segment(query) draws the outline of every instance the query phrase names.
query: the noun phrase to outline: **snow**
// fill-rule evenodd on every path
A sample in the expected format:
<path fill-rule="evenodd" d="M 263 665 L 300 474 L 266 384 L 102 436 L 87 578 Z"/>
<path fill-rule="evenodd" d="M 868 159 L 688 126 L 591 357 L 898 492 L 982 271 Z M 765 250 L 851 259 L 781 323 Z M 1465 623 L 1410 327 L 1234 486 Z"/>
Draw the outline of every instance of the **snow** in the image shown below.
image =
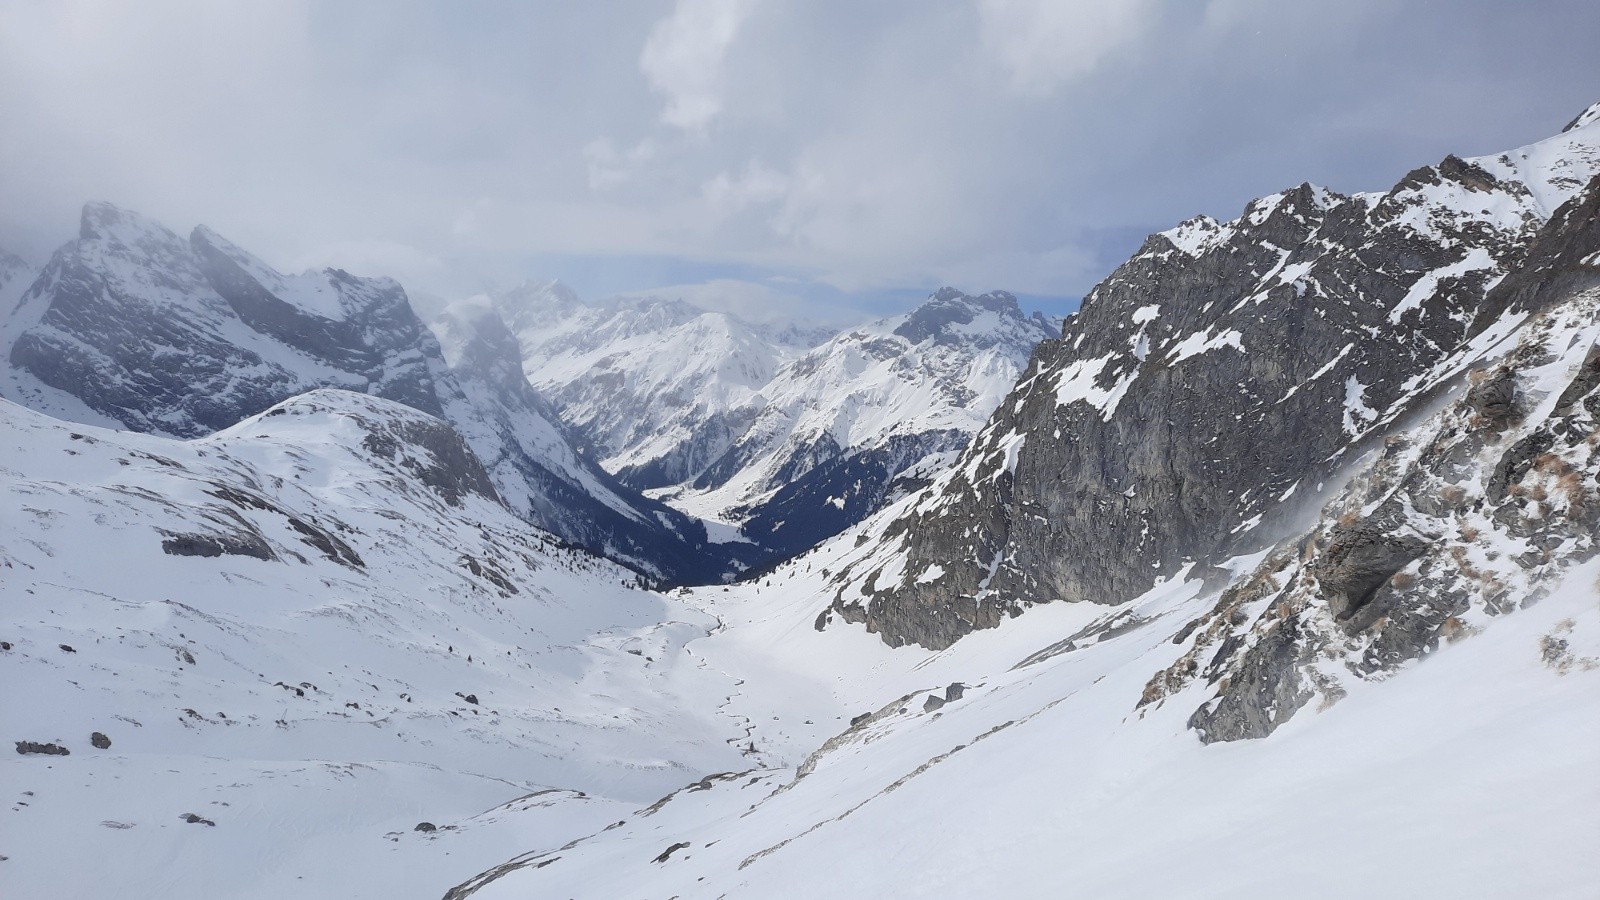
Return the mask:
<path fill-rule="evenodd" d="M 817 448 L 851 453 L 882 447 L 893 438 L 941 432 L 975 434 L 1014 386 L 1037 342 L 1055 335 L 1037 320 L 982 307 L 979 298 L 968 298 L 970 321 L 946 323 L 939 333 L 914 343 L 899 332 L 915 313 L 888 317 L 845 331 L 781 366 L 760 389 L 761 407 L 728 448 L 737 470 L 705 486 L 661 495 L 664 500 L 693 515 L 722 518 L 759 503 L 790 480 L 808 471 Z"/>
<path fill-rule="evenodd" d="M 1160 304 L 1153 304 L 1143 306 L 1136 310 L 1132 317 L 1132 323 L 1142 325 L 1155 320 L 1160 316 L 1161 308 Z"/>
<path fill-rule="evenodd" d="M 10 573 L 0 585 L 0 681 L 15 686 L 0 702 L 6 740 L 61 741 L 71 757 L 8 756 L 2 764 L 10 809 L 0 835 L 7 888 L 18 896 L 231 897 L 438 897 L 450 885 L 526 846 L 610 821 L 701 773 L 740 765 L 738 724 L 715 710 L 735 679 L 703 666 L 682 647 L 714 626 L 715 618 L 636 587 L 627 570 L 564 548 L 482 497 L 455 508 L 417 482 L 408 469 L 360 451 L 366 421 L 431 421 L 404 407 L 360 395 L 320 391 L 204 440 L 184 442 L 59 423 L 0 400 L 0 487 L 13 514 L 0 519 L 0 556 Z M 170 534 L 242 532 L 259 534 L 279 558 L 171 556 L 160 549 Z M 364 563 L 358 568 L 333 562 L 290 525 L 290 517 L 346 542 Z M 468 570 L 468 557 L 505 574 L 515 594 Z M 264 507 L 218 499 L 221 487 L 259 498 Z M 63 845 L 97 861 L 93 866 L 63 865 Z M 429 837 L 411 831 L 423 819 L 450 830 Z M 111 736 L 109 751 L 89 747 L 90 730 Z M 179 821 L 189 811 L 214 821 L 214 828 Z M 553 787 L 557 792 L 526 803 L 514 798 Z"/>
<path fill-rule="evenodd" d="M 1343 426 L 1346 433 L 1353 436 L 1359 433 L 1378 417 L 1377 411 L 1368 406 L 1365 400 L 1366 387 L 1356 376 L 1352 375 L 1346 379 L 1345 388 L 1344 415 Z"/>
<path fill-rule="evenodd" d="M 1226 242 L 1233 232 L 1232 224 L 1225 226 L 1208 216 L 1202 215 L 1186 221 L 1175 228 L 1158 233 L 1170 242 L 1181 252 L 1190 257 L 1198 257 L 1214 247 Z"/>
<path fill-rule="evenodd" d="M 1590 849 L 1600 832 L 1591 811 L 1600 798 L 1600 671 L 1557 673 L 1539 661 L 1539 639 L 1570 617 L 1588 652 L 1600 651 L 1600 621 L 1592 585 L 1600 566 L 1589 564 L 1546 601 L 1386 682 L 1359 683 L 1332 709 L 1298 716 L 1268 740 L 1202 747 L 1183 726 L 1184 706 L 1173 701 L 1142 716 L 1130 714 L 1150 671 L 1173 658 L 1169 635 L 1196 607 L 1195 582 L 1160 587 L 1125 608 L 1155 623 L 1014 669 L 1011 665 L 1105 612 L 1076 605 L 1036 609 L 1035 628 L 978 633 L 947 651 L 887 650 L 856 630 L 811 631 L 796 594 L 782 589 L 715 597 L 726 628 L 693 646 L 717 665 L 749 673 L 733 708 L 755 710 L 756 736 L 801 750 L 792 723 L 864 712 L 911 692 L 903 708 L 810 760 L 796 781 L 798 759 L 674 798 L 661 809 L 554 854 L 560 860 L 486 883 L 474 897 L 619 897 L 644 884 L 661 895 L 717 897 L 1046 896 L 1068 879 L 1076 892 L 1099 898 L 1285 896 L 1340 899 L 1377 882 L 1398 896 L 1583 898 L 1600 872 Z M 958 679 L 967 685 L 966 697 L 932 714 L 921 713 L 923 694 Z M 1327 871 L 1328 854 L 1363 861 L 1358 869 Z M 689 845 L 663 864 L 650 861 L 678 841 Z M 829 673 L 822 682 L 795 673 Z"/>
<path fill-rule="evenodd" d="M 11 740 L 63 741 L 71 757 L 5 756 L 0 870 L 9 896 L 432 898 L 482 872 L 474 897 L 1056 897 L 1225 897 L 1592 898 L 1600 870 L 1600 558 L 1575 564 L 1539 602 L 1493 616 L 1474 608 L 1470 635 L 1380 679 L 1349 678 L 1337 704 L 1305 708 L 1266 739 L 1202 746 L 1186 719 L 1215 687 L 1203 678 L 1141 709 L 1145 686 L 1185 650 L 1174 637 L 1217 599 L 1184 572 L 1140 595 L 1044 606 L 938 651 L 889 647 L 864 628 L 826 619 L 845 566 L 875 571 L 880 586 L 912 578 L 905 534 L 887 534 L 909 511 L 929 509 L 954 473 L 757 581 L 653 594 L 623 568 L 566 548 L 482 496 L 451 499 L 415 476 L 435 460 L 418 446 L 375 454 L 365 438 L 438 423 L 387 400 L 318 390 L 202 440 L 181 441 L 64 423 L 0 400 L 1 581 L 0 722 Z M 761 399 L 783 413 L 777 432 L 851 438 L 901 422 L 964 421 L 914 379 L 889 378 L 869 329 L 827 345 L 817 382 L 789 367 L 791 392 Z M 1600 334 L 1593 295 L 1567 309 L 1547 359 L 1526 371 L 1529 421 L 1543 418 Z M 1086 402 L 1110 417 L 1139 372 L 1122 353 L 1068 365 L 1049 383 L 1059 404 Z M 890 368 L 910 360 L 1005 394 L 1005 355 L 897 347 Z M 1412 398 L 1502 347 L 1525 320 L 1509 315 L 1404 389 Z M 1431 228 L 1440 209 L 1518 228 L 1523 209 L 1473 206 L 1449 190 L 1406 227 Z M 1362 381 L 1345 379 L 1344 427 L 1352 435 L 1379 423 Z M 1239 332 L 1193 333 L 1174 347 L 1168 364 L 1241 343 Z M 1534 145 L 1496 165 L 1532 165 L 1600 128 L 1592 109 L 1560 147 Z M 257 555 L 175 553 L 198 535 L 256 541 Z M 1477 565 L 1516 568 L 1513 541 L 1466 547 Z M 1172 243 L 1196 254 L 1222 226 L 1196 219 Z M 1027 434 L 990 431 L 1009 471 Z M 162 242 L 163 236 L 117 219 L 117 240 Z M 1234 578 L 1255 572 L 1265 551 L 1225 562 Z M 1539 205 L 1566 189 L 1558 178 L 1529 187 Z M 923 704 L 959 683 L 965 695 L 931 712 Z M 1281 195 L 1247 209 L 1248 222 L 1270 216 Z M 948 573 L 929 563 L 913 579 L 937 585 Z M 109 750 L 88 746 L 91 729 L 112 736 Z M 1270 592 L 1247 604 L 1252 615 L 1274 603 Z"/>
<path fill-rule="evenodd" d="M 1077 402 L 1083 402 L 1102 409 L 1109 395 L 1109 391 L 1099 387 L 1097 382 L 1103 370 L 1115 357 L 1115 353 L 1092 359 L 1079 359 L 1064 367 L 1055 375 L 1057 405 L 1065 406 Z"/>
<path fill-rule="evenodd" d="M 1236 350 L 1243 351 L 1241 331 L 1230 329 L 1213 335 L 1208 332 L 1197 332 L 1189 335 L 1173 347 L 1167 365 L 1174 366 L 1192 357 L 1211 351 L 1230 347 Z"/>
<path fill-rule="evenodd" d="M 251 277 L 280 299 L 307 313 L 331 320 L 343 320 L 348 314 L 342 294 L 328 272 L 309 271 L 299 275 L 286 276 L 205 226 L 195 228 L 196 235 L 222 252 L 241 267 Z"/>
<path fill-rule="evenodd" d="M 521 344 L 525 371 L 532 384 L 560 408 L 564 420 L 598 446 L 601 464 L 613 473 L 685 457 L 689 464 L 679 481 L 691 480 L 728 448 L 732 437 L 718 432 L 719 422 L 746 423 L 768 403 L 764 389 L 782 365 L 796 359 L 829 334 L 787 323 L 750 323 L 730 314 L 703 310 L 684 302 L 649 297 L 616 299 L 587 305 L 562 284 L 528 284 L 490 297 L 469 298 L 465 303 L 491 304 L 501 313 Z M 693 514 L 716 515 L 721 509 L 697 508 Z"/>
<path fill-rule="evenodd" d="M 1441 283 L 1449 279 L 1459 278 L 1473 272 L 1498 268 L 1498 263 L 1486 249 L 1479 247 L 1471 249 L 1464 258 L 1447 266 L 1425 273 L 1412 285 L 1405 296 L 1389 313 L 1389 321 L 1397 323 L 1407 311 L 1419 307 L 1439 290 Z M 1484 287 L 1487 292 L 1500 278 L 1494 278 Z"/>

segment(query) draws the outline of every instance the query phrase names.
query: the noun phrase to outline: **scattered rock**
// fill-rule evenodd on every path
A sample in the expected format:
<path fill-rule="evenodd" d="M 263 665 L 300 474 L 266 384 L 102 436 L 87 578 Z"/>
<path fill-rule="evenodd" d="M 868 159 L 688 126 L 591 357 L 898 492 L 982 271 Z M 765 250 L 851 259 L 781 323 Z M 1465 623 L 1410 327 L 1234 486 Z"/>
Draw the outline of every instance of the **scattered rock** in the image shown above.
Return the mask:
<path fill-rule="evenodd" d="M 16 751 L 19 755 L 52 755 L 63 756 L 70 755 L 70 750 L 56 743 L 44 743 L 28 741 L 15 741 Z"/>
<path fill-rule="evenodd" d="M 101 732 L 96 731 L 92 733 L 90 740 L 93 747 L 103 750 L 110 748 L 112 743 L 108 736 Z"/>
<path fill-rule="evenodd" d="M 927 696 L 923 708 L 923 713 L 935 711 L 941 708 L 945 705 L 946 701 L 937 695 L 931 694 Z"/>
<path fill-rule="evenodd" d="M 947 686 L 944 698 L 945 703 L 953 702 L 959 700 L 963 697 L 966 686 L 962 683 L 956 682 Z"/>
<path fill-rule="evenodd" d="M 58 645 L 59 649 L 64 652 L 69 653 L 74 653 L 78 652 L 71 646 L 63 643 Z"/>
<path fill-rule="evenodd" d="M 1485 422 L 1497 430 L 1504 426 L 1515 410 L 1516 380 L 1515 372 L 1507 368 L 1503 368 L 1473 386 L 1467 393 L 1466 401 Z"/>
<path fill-rule="evenodd" d="M 857 726 L 865 722 L 871 718 L 872 713 L 868 712 L 869 713 L 863 713 L 853 717 L 850 721 L 851 728 Z"/>
<path fill-rule="evenodd" d="M 424 821 L 417 824 L 413 830 L 417 832 L 429 833 L 437 831 L 437 827 L 432 823 Z"/>
<path fill-rule="evenodd" d="M 13 647 L 12 643 L 5 641 L 0 641 L 0 651 L 10 651 Z"/>
<path fill-rule="evenodd" d="M 679 842 L 671 845 L 657 857 L 653 861 L 657 863 L 662 863 L 668 860 L 672 854 L 681 849 L 685 849 L 691 846 L 689 842 Z"/>
<path fill-rule="evenodd" d="M 1371 609 L 1372 600 L 1394 575 L 1421 555 L 1428 547 L 1428 542 L 1412 535 L 1394 532 L 1379 521 L 1369 520 L 1337 525 L 1331 529 L 1329 544 L 1312 568 L 1335 619 L 1353 633 L 1364 628 L 1379 610 Z"/>
<path fill-rule="evenodd" d="M 227 555 L 241 555 L 266 561 L 278 559 L 270 545 L 258 534 L 240 532 L 235 534 L 219 535 L 191 534 L 173 534 L 162 541 L 162 550 L 169 555 L 212 558 Z"/>
<path fill-rule="evenodd" d="M 211 820 L 190 812 L 181 815 L 180 818 L 187 823 L 192 824 L 202 824 L 214 827 L 216 823 Z"/>
<path fill-rule="evenodd" d="M 475 694 L 463 694 L 460 692 L 456 692 L 456 696 L 462 699 L 466 702 L 473 705 L 479 705 L 479 701 Z"/>

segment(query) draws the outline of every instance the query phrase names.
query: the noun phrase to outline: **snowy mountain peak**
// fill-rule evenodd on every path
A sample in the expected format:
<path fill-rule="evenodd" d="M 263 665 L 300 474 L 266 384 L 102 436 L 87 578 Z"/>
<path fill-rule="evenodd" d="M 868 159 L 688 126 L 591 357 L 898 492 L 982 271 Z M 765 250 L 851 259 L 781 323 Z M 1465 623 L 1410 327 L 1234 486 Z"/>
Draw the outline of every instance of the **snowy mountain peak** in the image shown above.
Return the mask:
<path fill-rule="evenodd" d="M 1562 131 L 1566 133 L 1588 126 L 1600 120 L 1600 102 L 1596 102 L 1587 108 L 1564 127 Z"/>
<path fill-rule="evenodd" d="M 105 201 L 91 201 L 84 205 L 80 218 L 79 239 L 85 241 L 100 241 L 132 249 L 158 245 L 181 245 L 181 239 L 157 221 Z"/>
<path fill-rule="evenodd" d="M 560 321 L 578 313 L 585 308 L 585 304 L 571 288 L 558 280 L 539 281 L 527 280 L 509 289 L 493 294 L 495 305 L 506 322 L 515 331 L 542 327 L 553 321 Z"/>
<path fill-rule="evenodd" d="M 285 275 L 204 225 L 194 228 L 189 242 L 197 254 L 215 269 L 220 265 L 229 271 L 228 280 L 252 282 L 299 312 L 323 319 L 342 320 L 362 312 L 361 306 L 396 302 L 396 294 L 403 298 L 403 290 L 391 279 L 359 279 L 340 270 L 309 271 L 298 275 Z"/>
<path fill-rule="evenodd" d="M 34 271 L 36 268 L 23 259 L 0 248 L 0 301 L 20 293 L 27 285 L 17 286 Z M 9 304 L 0 303 L 0 309 L 9 310 Z"/>
<path fill-rule="evenodd" d="M 335 389 L 317 389 L 288 399 L 199 442 L 228 444 L 243 439 L 302 452 L 312 447 L 332 459 L 361 451 L 366 466 L 351 465 L 346 471 L 354 474 L 370 467 L 390 476 L 386 489 L 403 491 L 416 484 L 430 489 L 450 506 L 460 506 L 469 495 L 500 502 L 492 481 L 464 439 L 449 423 L 399 403 L 374 396 Z"/>
<path fill-rule="evenodd" d="M 973 333 L 974 329 L 964 329 L 960 326 L 970 326 L 986 313 L 1018 323 L 1030 321 L 1022 312 L 1015 297 L 1010 293 L 998 291 L 976 296 L 968 295 L 953 287 L 944 287 L 932 294 L 923 304 L 906 316 L 892 332 L 916 344 L 929 340 L 956 340 L 963 334 Z M 991 322 L 977 331 L 991 332 L 995 323 Z"/>
<path fill-rule="evenodd" d="M 1305 182 L 1293 188 L 1252 200 L 1238 217 L 1225 223 L 1203 214 L 1187 220 L 1172 228 L 1152 235 L 1137 255 L 1157 257 L 1175 248 L 1185 256 L 1198 257 L 1226 244 L 1240 234 L 1275 228 L 1278 222 L 1301 223 L 1320 220 L 1327 211 L 1348 198 L 1320 186 Z"/>

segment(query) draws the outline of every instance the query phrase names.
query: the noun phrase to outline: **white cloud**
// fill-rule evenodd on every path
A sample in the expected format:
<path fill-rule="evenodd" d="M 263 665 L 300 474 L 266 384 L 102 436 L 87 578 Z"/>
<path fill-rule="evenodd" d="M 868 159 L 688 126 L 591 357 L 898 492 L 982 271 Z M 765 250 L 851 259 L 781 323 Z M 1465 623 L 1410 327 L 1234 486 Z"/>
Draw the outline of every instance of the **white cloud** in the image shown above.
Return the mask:
<path fill-rule="evenodd" d="M 848 306 L 823 302 L 774 287 L 768 283 L 737 279 L 712 279 L 702 282 L 672 285 L 627 293 L 622 296 L 680 299 L 706 310 L 731 313 L 747 321 L 764 323 L 793 321 L 810 322 L 853 323 L 861 319 L 860 312 Z M 773 278 L 770 282 L 785 283 L 787 279 Z"/>
<path fill-rule="evenodd" d="M 749 10 L 748 0 L 678 0 L 672 14 L 655 25 L 642 50 L 638 65 L 654 90 L 666 96 L 666 106 L 660 117 L 668 124 L 686 130 L 701 130 L 722 111 L 724 58 Z"/>
<path fill-rule="evenodd" d="M 1032 94 L 1049 94 L 1061 85 L 1092 73 L 1109 57 L 1133 43 L 1155 23 L 1159 0 L 977 0 L 982 42 L 1008 72 L 1013 89 Z"/>
<path fill-rule="evenodd" d="M 750 161 L 738 174 L 720 173 L 703 184 L 702 195 L 713 211 L 721 215 L 737 214 L 751 207 L 781 202 L 790 192 L 791 178 L 757 161 Z"/>
<path fill-rule="evenodd" d="M 645 166 L 657 157 L 658 145 L 653 139 L 646 138 L 630 149 L 620 151 L 610 139 L 602 138 L 590 142 L 584 149 L 584 155 L 588 168 L 588 182 L 591 189 L 601 191 L 617 187 L 635 178 Z"/>
<path fill-rule="evenodd" d="M 388 5 L 378 18 L 363 4 L 78 0 L 0 4 L 0 171 L 27 177 L 0 177 L 0 246 L 39 260 L 74 234 L 80 203 L 105 198 L 185 229 L 202 221 L 269 260 L 299 260 L 399 276 L 412 287 L 454 296 L 527 277 L 587 278 L 595 294 L 732 275 L 788 291 L 762 276 L 779 271 L 805 280 L 798 296 L 925 288 L 942 281 L 1050 295 L 1085 291 L 1151 232 L 1200 212 L 1231 217 L 1251 197 L 1308 179 L 1346 190 L 1382 189 L 1414 165 L 1452 153 L 1489 153 L 1544 136 L 1592 101 L 1600 60 L 1582 41 L 1600 25 L 1594 0 L 1547 0 L 1549 16 L 1504 18 L 1488 0 L 1462 0 L 1463 12 L 1441 20 L 1422 2 L 1283 3 L 1279 0 L 1028 0 L 831 4 L 800 0 L 695 0 L 625 4 Z M 1494 47 L 1495 67 L 1461 48 Z M 1328 79 L 1329 59 L 1350 62 Z"/>

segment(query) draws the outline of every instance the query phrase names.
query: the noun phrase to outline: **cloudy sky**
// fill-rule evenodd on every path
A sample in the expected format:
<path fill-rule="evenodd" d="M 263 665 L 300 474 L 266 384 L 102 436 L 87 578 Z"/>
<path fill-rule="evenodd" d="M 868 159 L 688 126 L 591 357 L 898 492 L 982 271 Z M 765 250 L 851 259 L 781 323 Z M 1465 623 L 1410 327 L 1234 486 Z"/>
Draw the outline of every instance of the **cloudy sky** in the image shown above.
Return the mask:
<path fill-rule="evenodd" d="M 327 265 L 402 278 L 414 291 L 446 298 L 531 278 L 563 278 L 588 297 L 658 289 L 733 308 L 842 316 L 900 308 L 939 284 L 1015 291 L 1034 306 L 1062 312 L 1150 233 L 1200 212 L 1231 218 L 1249 198 L 1307 180 L 1345 191 L 1382 189 L 1419 163 L 1510 148 L 1550 134 L 1600 96 L 1600 5 L 1590 0 L 1306 0 L 713 0 L 491 3 L 0 0 L 0 244 L 38 262 L 75 231 L 78 206 L 94 197 L 143 211 L 182 231 L 204 221 L 283 269 Z"/>

